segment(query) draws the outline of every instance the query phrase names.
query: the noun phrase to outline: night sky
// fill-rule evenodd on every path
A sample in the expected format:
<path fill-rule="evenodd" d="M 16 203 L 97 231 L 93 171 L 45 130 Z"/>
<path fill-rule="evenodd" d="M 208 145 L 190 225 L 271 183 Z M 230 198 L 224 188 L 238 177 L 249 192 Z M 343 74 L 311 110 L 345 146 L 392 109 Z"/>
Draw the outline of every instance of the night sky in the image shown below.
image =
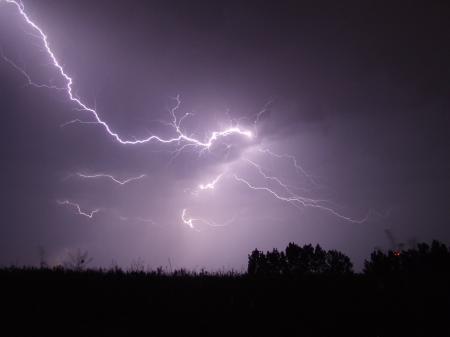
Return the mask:
<path fill-rule="evenodd" d="M 167 139 L 176 136 L 169 111 L 180 97 L 177 118 L 189 113 L 180 126 L 184 134 L 204 142 L 215 131 L 236 127 L 253 132 L 251 138 L 236 134 L 224 136 L 207 149 L 189 146 L 178 152 L 187 142 L 165 144 L 155 141 L 134 145 L 122 145 L 97 123 L 67 123 L 74 120 L 93 122 L 93 116 L 70 101 L 66 91 L 28 86 L 28 75 L 35 83 L 61 87 L 67 83 L 54 66 L 36 30 L 26 23 L 13 3 L 0 2 L 0 43 L 4 59 L 0 59 L 0 119 L 1 187 L 0 264 L 38 265 L 41 246 L 50 265 L 58 265 L 75 249 L 89 250 L 94 266 L 108 266 L 115 262 L 124 267 L 139 259 L 150 267 L 165 266 L 192 268 L 245 270 L 248 254 L 254 249 L 284 248 L 289 242 L 319 244 L 328 249 L 339 249 L 350 256 L 358 269 L 374 248 L 391 248 L 384 231 L 389 228 L 398 242 L 440 240 L 450 244 L 450 7 L 445 1 L 424 1 L 417 5 L 412 1 L 289 1 L 76 1 L 56 0 L 24 1 L 25 12 L 47 34 L 50 47 L 68 75 L 73 78 L 73 93 L 96 112 L 121 138 L 133 141 L 155 135 Z M 280 201 L 266 189 L 254 190 L 235 177 L 248 181 L 253 186 L 269 188 L 279 195 L 307 198 L 321 207 L 304 207 L 298 202 Z M 119 180 L 146 175 L 123 186 L 108 178 L 83 178 L 78 175 L 110 174 Z M 289 192 L 272 179 L 265 179 L 252 163 L 259 165 L 263 173 L 289 186 Z M 91 218 L 77 213 L 77 208 L 63 201 L 78 204 L 83 212 L 98 210 Z M 214 189 L 201 190 L 197 186 L 211 182 L 221 174 Z M 196 218 L 191 229 L 181 218 L 183 208 L 188 218 Z M 294 155 L 304 172 L 296 169 L 291 158 L 283 154 Z"/>

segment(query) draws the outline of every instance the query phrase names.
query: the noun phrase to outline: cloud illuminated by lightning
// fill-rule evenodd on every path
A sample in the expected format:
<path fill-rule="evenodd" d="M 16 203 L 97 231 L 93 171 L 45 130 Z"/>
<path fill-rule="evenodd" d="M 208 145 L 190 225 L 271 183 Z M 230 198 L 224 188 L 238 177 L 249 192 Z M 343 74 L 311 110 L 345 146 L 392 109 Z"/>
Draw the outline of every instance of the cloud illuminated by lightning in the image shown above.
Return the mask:
<path fill-rule="evenodd" d="M 134 177 L 129 178 L 122 180 L 120 180 L 111 175 L 107 174 L 96 174 L 90 175 L 81 173 L 77 173 L 77 176 L 87 179 L 104 178 L 105 178 L 109 179 L 118 184 L 123 185 L 124 185 L 130 182 L 142 179 L 143 178 L 147 176 L 144 174 Z"/>
<path fill-rule="evenodd" d="M 174 136 L 166 138 L 157 135 L 153 135 L 140 139 L 125 139 L 112 129 L 108 123 L 101 118 L 95 107 L 91 107 L 72 92 L 74 83 L 72 77 L 68 75 L 50 46 L 47 35 L 27 14 L 23 5 L 20 1 L 12 0 L 0 0 L 15 6 L 21 16 L 34 32 L 33 36 L 41 40 L 45 51 L 54 66 L 64 81 L 64 86 L 60 88 L 55 86 L 34 83 L 27 72 L 2 54 L 4 60 L 21 73 L 27 80 L 29 85 L 53 89 L 64 90 L 68 98 L 75 105 L 76 110 L 89 112 L 94 119 L 90 121 L 84 121 L 77 119 L 64 123 L 62 127 L 73 123 L 90 124 L 98 124 L 117 142 L 124 145 L 134 145 L 155 142 L 166 144 L 173 144 L 178 146 L 176 154 L 189 147 L 193 147 L 202 151 L 210 149 L 219 139 L 234 135 L 241 136 L 246 139 L 253 139 L 256 134 L 256 125 L 269 108 L 272 101 L 266 104 L 262 110 L 256 114 L 252 131 L 240 127 L 236 124 L 231 123 L 230 127 L 220 130 L 210 132 L 208 137 L 202 140 L 186 134 L 182 129 L 182 122 L 192 114 L 186 113 L 179 118 L 177 113 L 181 103 L 179 96 L 174 97 L 176 104 L 170 111 L 170 122 L 164 123 L 174 131 Z M 344 220 L 357 223 L 365 222 L 367 218 L 357 220 L 344 216 L 333 209 L 324 205 L 325 200 L 317 200 L 300 196 L 293 192 L 293 188 L 282 182 L 280 178 L 266 174 L 262 168 L 254 162 L 247 160 L 249 164 L 256 168 L 260 176 L 266 180 L 276 184 L 283 190 L 285 195 L 280 194 L 268 186 L 256 186 L 236 174 L 232 175 L 235 180 L 244 184 L 252 190 L 266 191 L 279 200 L 287 202 L 296 206 L 313 207 L 326 211 Z M 278 154 L 266 149 L 260 149 L 259 151 L 276 158 L 290 160 L 297 171 L 306 177 L 312 184 L 317 185 L 314 180 L 298 163 L 296 158 L 287 154 Z M 112 175 L 104 174 L 88 175 L 79 173 L 80 178 L 107 178 L 121 185 L 137 180 L 142 179 L 144 175 L 123 180 L 116 179 Z M 186 209 L 182 209 L 181 218 L 183 223 L 194 229 L 194 222 L 202 222 L 212 226 L 212 223 L 200 218 L 188 218 Z M 91 218 L 99 210 L 97 209 L 89 213 L 83 212 L 78 204 L 66 200 L 57 203 L 64 205 L 69 205 L 76 208 L 79 214 Z M 201 190 L 215 189 L 216 185 L 223 175 L 219 174 L 213 181 L 197 186 Z"/>
<path fill-rule="evenodd" d="M 64 201 L 58 201 L 56 202 L 60 205 L 67 205 L 72 207 L 76 209 L 77 213 L 78 214 L 89 218 L 93 218 L 93 217 L 96 213 L 100 211 L 100 209 L 95 209 L 90 212 L 86 212 L 82 210 L 79 204 L 66 200 L 62 200 Z"/>

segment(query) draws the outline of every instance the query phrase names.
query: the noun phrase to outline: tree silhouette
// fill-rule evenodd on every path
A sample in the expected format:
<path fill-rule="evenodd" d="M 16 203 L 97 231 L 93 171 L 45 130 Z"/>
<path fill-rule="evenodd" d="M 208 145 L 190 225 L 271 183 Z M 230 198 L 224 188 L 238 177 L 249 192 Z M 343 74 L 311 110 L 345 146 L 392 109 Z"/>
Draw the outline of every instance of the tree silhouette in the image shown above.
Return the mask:
<path fill-rule="evenodd" d="M 344 275 L 353 274 L 353 265 L 349 257 L 342 253 L 336 250 L 328 251 L 326 256 L 327 272 L 331 274 Z"/>
<path fill-rule="evenodd" d="M 429 274 L 450 273 L 450 252 L 448 247 L 444 244 L 435 240 L 430 245 L 423 243 L 417 244 L 417 248 L 400 251 L 389 251 L 385 253 L 380 250 L 376 250 L 371 254 L 370 259 L 365 261 L 364 269 L 364 273 L 370 275 L 383 276 L 397 274 L 401 273 L 406 274 Z"/>
<path fill-rule="evenodd" d="M 352 264 L 349 258 L 342 253 L 335 250 L 326 251 L 318 245 L 314 247 L 310 244 L 301 247 L 294 243 L 289 243 L 284 252 L 280 252 L 276 249 L 269 251 L 265 254 L 263 252 L 256 249 L 249 255 L 248 266 L 248 274 L 253 275 L 286 275 L 297 276 L 309 274 L 348 274 L 352 273 Z"/>
<path fill-rule="evenodd" d="M 255 274 L 259 274 L 263 273 L 263 271 L 265 263 L 265 256 L 263 252 L 256 249 L 248 256 L 248 273 L 253 275 Z"/>
<path fill-rule="evenodd" d="M 279 275 L 283 273 L 285 262 L 285 257 L 283 251 L 281 254 L 277 249 L 273 249 L 272 252 L 267 252 L 266 257 L 266 269 L 267 269 L 266 273 L 275 275 Z"/>

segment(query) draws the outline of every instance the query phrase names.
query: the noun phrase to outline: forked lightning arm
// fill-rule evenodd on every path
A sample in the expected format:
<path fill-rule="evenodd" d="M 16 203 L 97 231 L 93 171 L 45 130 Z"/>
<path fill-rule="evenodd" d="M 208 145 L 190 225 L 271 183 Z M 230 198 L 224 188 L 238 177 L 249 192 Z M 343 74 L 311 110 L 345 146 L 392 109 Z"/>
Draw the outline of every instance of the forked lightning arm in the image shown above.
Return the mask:
<path fill-rule="evenodd" d="M 38 34 L 38 37 L 42 40 L 45 50 L 51 60 L 53 65 L 58 71 L 65 81 L 65 90 L 70 100 L 76 104 L 79 109 L 90 113 L 94 118 L 96 123 L 100 124 L 106 131 L 110 135 L 119 143 L 132 145 L 145 143 L 155 141 L 162 143 L 178 143 L 183 141 L 193 146 L 205 149 L 209 149 L 217 139 L 228 136 L 233 134 L 237 134 L 248 138 L 252 138 L 252 132 L 238 127 L 232 127 L 222 130 L 212 132 L 210 136 L 204 141 L 191 137 L 182 132 L 180 125 L 185 115 L 179 121 L 175 113 L 175 109 L 171 109 L 172 121 L 170 124 L 175 130 L 176 136 L 171 138 L 166 139 L 156 135 L 152 135 L 142 139 L 130 140 L 122 138 L 117 132 L 113 131 L 109 125 L 100 117 L 96 109 L 90 107 L 79 98 L 74 95 L 73 90 L 73 79 L 68 75 L 52 50 L 49 43 L 47 35 L 43 31 L 28 15 L 25 11 L 23 4 L 14 0 L 3 0 L 7 3 L 15 5 L 20 14 L 31 28 L 32 27 Z M 27 78 L 30 84 L 34 84 L 26 73 L 21 68 L 20 70 Z M 177 97 L 178 106 L 179 104 L 179 97 Z M 17 69 L 17 65 L 13 64 Z"/>
<path fill-rule="evenodd" d="M 339 213 L 333 209 L 320 204 L 318 200 L 307 199 L 296 195 L 291 195 L 287 197 L 282 196 L 272 189 L 268 187 L 264 186 L 255 186 L 245 179 L 238 176 L 239 175 L 234 174 L 233 177 L 235 180 L 244 184 L 249 188 L 253 190 L 262 191 L 267 192 L 277 199 L 294 205 L 295 206 L 311 207 L 320 209 L 328 212 L 346 221 L 354 223 L 363 223 L 367 221 L 369 214 L 367 214 L 364 218 L 360 219 L 354 219 L 343 215 Z"/>
<path fill-rule="evenodd" d="M 262 153 L 264 153 L 276 158 L 281 159 L 283 158 L 291 161 L 296 171 L 300 173 L 308 179 L 313 185 L 317 185 L 317 184 L 311 175 L 310 175 L 305 171 L 301 165 L 299 165 L 297 160 L 294 156 L 287 154 L 279 154 L 272 151 L 266 148 L 261 148 L 258 150 Z"/>

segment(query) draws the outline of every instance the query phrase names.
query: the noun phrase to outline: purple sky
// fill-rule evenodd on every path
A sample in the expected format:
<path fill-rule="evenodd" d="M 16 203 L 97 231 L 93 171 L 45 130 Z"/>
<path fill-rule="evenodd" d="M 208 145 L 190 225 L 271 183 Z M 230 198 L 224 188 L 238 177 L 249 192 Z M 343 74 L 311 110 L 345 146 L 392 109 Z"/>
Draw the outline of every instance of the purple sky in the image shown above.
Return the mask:
<path fill-rule="evenodd" d="M 125 268 L 139 258 L 152 267 L 171 264 L 174 268 L 245 269 L 248 255 L 252 249 L 283 249 L 289 242 L 317 244 L 349 254 L 358 268 L 374 247 L 391 248 L 383 230 L 390 229 L 398 241 L 439 239 L 449 244 L 450 159 L 448 154 L 450 125 L 449 8 L 438 4 L 363 2 L 318 2 L 280 1 L 250 2 L 172 1 L 77 1 L 45 0 L 24 2 L 26 14 L 47 34 L 52 51 L 74 82 L 74 94 L 99 113 L 100 118 L 125 139 L 133 140 L 155 135 L 167 139 L 176 136 L 168 110 L 177 103 L 172 98 L 180 94 L 181 103 L 176 116 L 193 113 L 180 124 L 183 134 L 201 141 L 231 126 L 252 132 L 252 139 L 236 134 L 219 138 L 207 151 L 191 146 L 178 153 L 173 152 L 189 142 L 168 145 L 153 141 L 138 145 L 121 145 L 98 124 L 63 124 L 73 120 L 92 121 L 92 113 L 78 110 L 65 91 L 28 86 L 26 76 L 5 59 L 0 59 L 1 138 L 0 145 L 3 182 L 0 194 L 3 219 L 0 226 L 0 264 L 38 264 L 38 247 L 44 247 L 49 264 L 59 264 L 71 250 L 88 249 L 95 265 L 109 266 L 113 260 Z M 4 56 L 27 73 L 35 83 L 59 86 L 66 84 L 53 65 L 37 33 L 24 20 L 14 5 L 0 1 L 0 43 Z M 235 177 L 246 179 L 252 186 L 270 188 L 280 196 L 302 198 L 319 207 L 301 207 L 299 202 L 280 201 L 266 190 L 253 190 Z M 78 175 L 108 174 L 120 180 L 145 175 L 122 186 L 108 178 L 83 178 Z M 308 175 L 297 171 L 289 158 L 272 156 L 261 149 L 294 156 Z M 289 185 L 289 192 L 272 179 L 265 179 L 252 163 L 259 164 L 264 173 Z M 192 229 L 180 218 L 184 208 L 188 217 L 199 219 Z M 84 213 L 99 209 L 91 218 L 81 215 L 67 201 L 79 204 Z M 211 182 L 222 173 L 214 189 L 201 190 L 197 186 Z M 359 224 L 342 218 L 362 219 L 369 213 L 367 220 Z"/>

